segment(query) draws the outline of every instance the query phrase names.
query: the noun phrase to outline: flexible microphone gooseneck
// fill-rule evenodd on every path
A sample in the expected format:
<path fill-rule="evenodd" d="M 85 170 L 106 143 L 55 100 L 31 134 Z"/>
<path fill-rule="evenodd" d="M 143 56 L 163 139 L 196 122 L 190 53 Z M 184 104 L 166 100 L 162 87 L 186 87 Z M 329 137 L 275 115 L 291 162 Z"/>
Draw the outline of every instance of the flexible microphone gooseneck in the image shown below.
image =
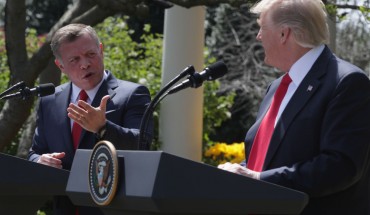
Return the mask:
<path fill-rule="evenodd" d="M 0 98 L 7 94 L 9 92 L 16 89 L 24 89 L 26 86 L 24 81 L 20 81 L 22 82 L 19 82 L 9 88 L 0 94 Z"/>
<path fill-rule="evenodd" d="M 10 94 L 3 96 L 0 98 L 1 100 L 5 100 L 15 98 L 20 98 L 24 100 L 27 99 L 32 96 L 36 96 L 41 97 L 53 94 L 55 91 L 55 86 L 51 83 L 47 83 L 45 84 L 41 84 L 38 86 L 34 88 L 30 89 L 27 87 L 23 87 L 20 91 L 16 93 Z"/>
<path fill-rule="evenodd" d="M 223 62 L 219 61 L 207 67 L 201 72 L 192 74 L 184 81 L 178 85 L 169 90 L 168 94 L 172 94 L 189 87 L 193 88 L 197 88 L 201 86 L 202 85 L 204 81 L 212 81 L 217 79 L 225 75 L 228 71 L 227 67 Z"/>
<path fill-rule="evenodd" d="M 156 106 L 164 99 L 167 95 L 172 94 L 189 87 L 196 88 L 200 87 L 205 80 L 212 81 L 225 75 L 228 71 L 227 66 L 222 62 L 220 61 L 207 67 L 200 73 L 195 72 L 194 66 L 189 66 L 182 71 L 182 72 L 163 87 L 153 99 L 145 111 L 141 123 L 140 128 L 140 132 L 138 146 L 139 150 L 150 150 L 151 142 L 148 134 L 147 133 L 147 128 L 149 120 L 152 116 Z M 187 75 L 189 75 L 187 79 L 180 84 L 170 89 L 172 86 Z"/>
<path fill-rule="evenodd" d="M 139 150 L 149 150 L 150 148 L 151 142 L 148 137 L 147 132 L 147 128 L 150 117 L 151 118 L 156 106 L 168 93 L 166 93 L 168 89 L 188 74 L 192 74 L 195 73 L 195 69 L 192 65 L 187 67 L 180 73 L 180 74 L 173 79 L 160 90 L 150 103 L 146 110 L 145 111 L 141 122 L 140 129 L 139 140 L 138 144 Z"/>

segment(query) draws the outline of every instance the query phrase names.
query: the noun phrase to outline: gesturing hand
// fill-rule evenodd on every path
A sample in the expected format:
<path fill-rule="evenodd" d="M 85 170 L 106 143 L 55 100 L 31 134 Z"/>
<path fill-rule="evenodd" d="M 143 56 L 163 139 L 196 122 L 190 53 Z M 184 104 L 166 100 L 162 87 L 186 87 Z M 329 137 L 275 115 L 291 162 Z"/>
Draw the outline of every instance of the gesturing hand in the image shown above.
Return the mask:
<path fill-rule="evenodd" d="M 99 106 L 95 108 L 89 104 L 81 100 L 78 101 L 78 106 L 72 103 L 71 103 L 67 109 L 68 113 L 68 117 L 76 122 L 81 125 L 81 127 L 88 131 L 95 133 L 96 133 L 105 125 L 106 121 L 106 115 L 105 117 L 106 107 L 107 103 L 110 97 L 111 96 L 107 95 L 103 97 Z"/>

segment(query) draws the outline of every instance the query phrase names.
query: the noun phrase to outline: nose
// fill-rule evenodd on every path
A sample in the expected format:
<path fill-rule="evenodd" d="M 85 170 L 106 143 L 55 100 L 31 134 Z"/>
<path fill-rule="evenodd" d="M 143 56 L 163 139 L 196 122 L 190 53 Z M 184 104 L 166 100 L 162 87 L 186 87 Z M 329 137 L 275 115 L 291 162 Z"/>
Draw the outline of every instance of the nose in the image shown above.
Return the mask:
<path fill-rule="evenodd" d="M 80 69 L 86 70 L 85 69 L 89 68 L 90 64 L 90 63 L 89 59 L 85 58 L 82 58 L 80 62 Z"/>

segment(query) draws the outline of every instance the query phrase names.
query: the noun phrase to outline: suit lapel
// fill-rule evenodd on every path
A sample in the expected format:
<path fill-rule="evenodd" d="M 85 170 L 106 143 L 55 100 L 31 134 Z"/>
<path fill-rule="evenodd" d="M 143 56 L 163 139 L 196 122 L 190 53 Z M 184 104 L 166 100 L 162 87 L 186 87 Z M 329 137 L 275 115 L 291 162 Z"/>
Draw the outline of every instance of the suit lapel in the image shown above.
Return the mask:
<path fill-rule="evenodd" d="M 63 134 L 67 134 L 68 135 L 63 135 L 63 143 L 65 144 L 67 151 L 66 153 L 71 153 L 73 152 L 73 148 L 71 130 L 71 125 L 69 117 L 67 115 L 67 108 L 70 102 L 71 83 L 63 85 L 62 84 L 60 91 L 55 93 L 55 100 L 56 106 L 55 111 L 58 111 L 57 116 L 61 117 L 60 123 L 61 121 L 61 129 L 62 129 L 61 133 Z M 65 108 L 60 108 L 60 107 L 64 107 Z"/>
<path fill-rule="evenodd" d="M 100 104 L 102 98 L 106 95 L 110 95 L 110 100 L 114 97 L 116 93 L 114 90 L 114 89 L 118 87 L 117 79 L 109 72 L 106 80 L 105 79 L 97 92 L 97 93 L 93 101 L 92 102 L 92 106 L 94 107 L 98 107 Z M 110 102 L 108 102 L 107 105 L 107 111 L 111 109 L 109 109 Z"/>
<path fill-rule="evenodd" d="M 323 52 L 314 64 L 306 76 L 303 80 L 298 87 L 296 91 L 287 105 L 280 118 L 276 125 L 265 160 L 263 170 L 268 166 L 277 150 L 283 139 L 286 133 L 297 114 L 299 114 L 310 99 L 315 93 L 319 88 L 321 84 L 320 77 L 326 74 L 326 69 L 325 69 L 329 59 L 332 55 L 329 49 L 326 47 Z"/>

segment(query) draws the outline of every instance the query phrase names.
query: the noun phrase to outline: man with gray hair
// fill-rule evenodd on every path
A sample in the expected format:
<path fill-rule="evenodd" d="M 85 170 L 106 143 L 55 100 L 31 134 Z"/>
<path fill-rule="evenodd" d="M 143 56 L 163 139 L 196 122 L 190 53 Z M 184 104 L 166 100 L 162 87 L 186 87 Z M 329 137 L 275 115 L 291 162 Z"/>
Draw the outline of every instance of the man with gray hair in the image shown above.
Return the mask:
<path fill-rule="evenodd" d="M 263 45 L 265 52 L 265 63 L 281 70 L 284 74 L 278 79 L 271 83 L 261 104 L 255 123 L 246 134 L 245 145 L 246 163 L 236 164 L 227 163 L 219 166 L 219 168 L 253 178 L 277 184 L 304 192 L 309 195 L 309 202 L 301 214 L 320 215 L 346 215 L 350 214 L 363 215 L 370 215 L 370 81 L 366 74 L 357 67 L 336 57 L 327 46 L 329 35 L 324 4 L 319 0 L 262 0 L 252 8 L 251 12 L 259 15 L 258 22 L 260 26 L 257 38 Z"/>
<path fill-rule="evenodd" d="M 116 79 L 112 73 L 104 68 L 103 46 L 93 28 L 83 24 L 70 24 L 59 29 L 54 35 L 51 42 L 51 47 L 55 57 L 55 62 L 59 69 L 69 78 L 70 82 L 58 86 L 55 90 L 55 94 L 41 98 L 37 114 L 37 125 L 31 148 L 30 149 L 28 159 L 35 162 L 57 168 L 71 169 L 76 149 L 92 149 L 99 140 L 109 140 L 116 148 L 121 150 L 138 149 L 139 130 L 141 121 L 145 111 L 150 102 L 150 94 L 147 87 L 127 81 Z M 54 198 L 54 214 L 67 215 L 74 214 L 85 215 L 99 215 L 103 214 L 98 208 L 84 207 L 75 207 L 67 197 Z M 150 120 L 147 136 L 152 135 L 153 124 Z"/>

